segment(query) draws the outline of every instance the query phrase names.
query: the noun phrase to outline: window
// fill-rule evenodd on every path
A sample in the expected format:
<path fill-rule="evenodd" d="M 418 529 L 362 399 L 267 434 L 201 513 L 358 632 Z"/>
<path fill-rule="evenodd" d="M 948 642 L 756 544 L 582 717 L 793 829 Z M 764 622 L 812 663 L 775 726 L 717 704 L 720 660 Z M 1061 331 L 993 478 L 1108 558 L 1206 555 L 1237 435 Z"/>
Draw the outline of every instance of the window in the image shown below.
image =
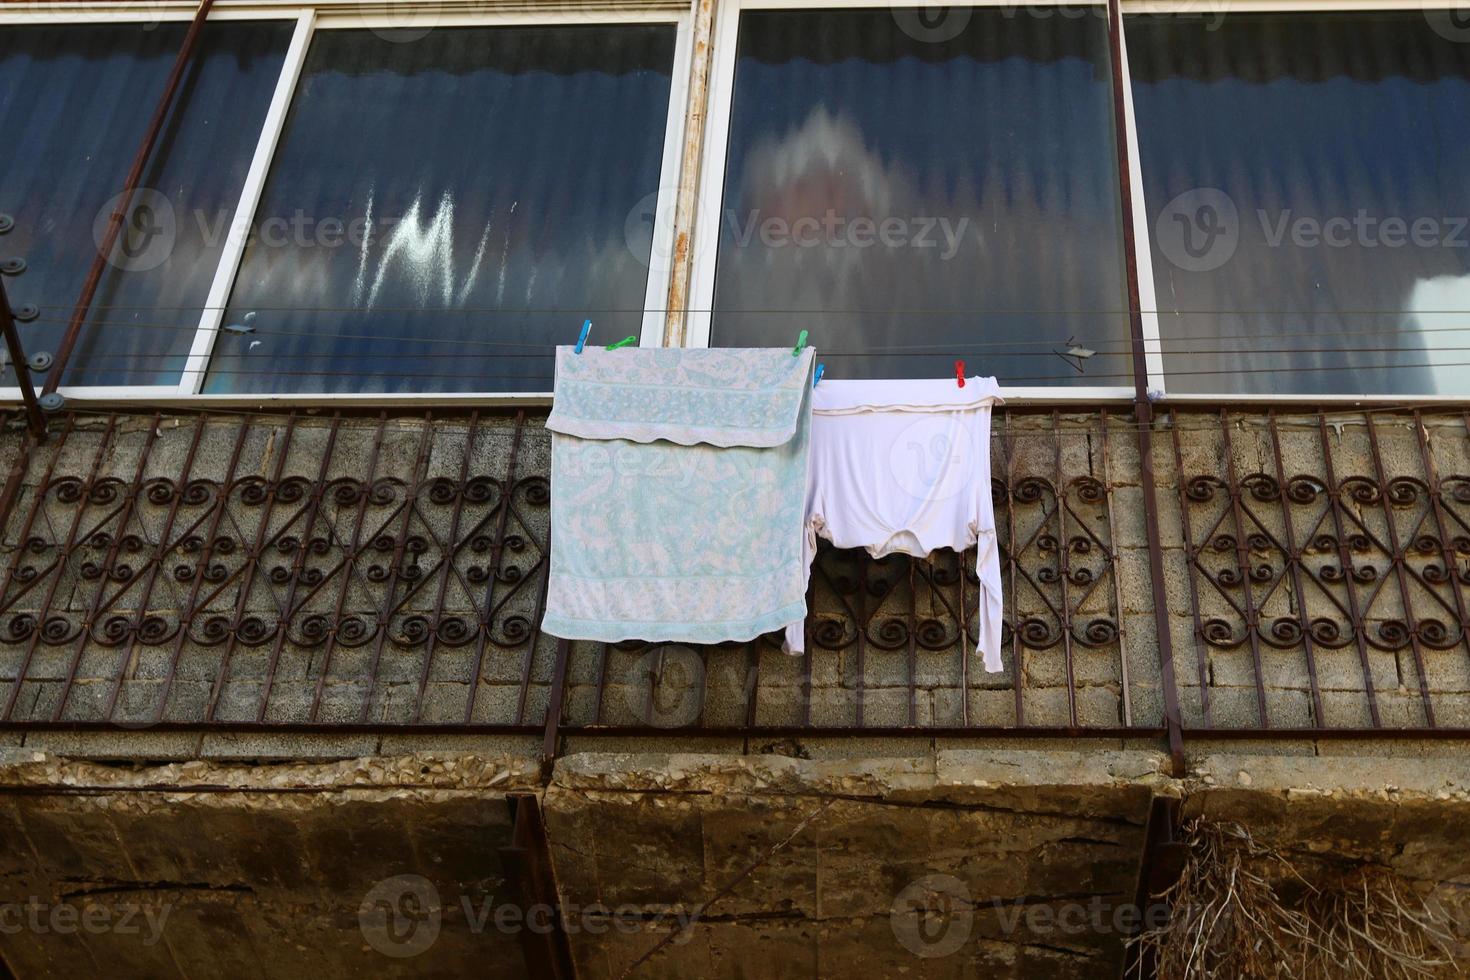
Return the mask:
<path fill-rule="evenodd" d="M 718 221 L 717 239 L 700 248 L 701 259 L 716 253 L 705 286 L 713 311 L 706 328 L 711 345 L 787 345 L 806 327 L 832 378 L 952 376 L 954 359 L 1013 386 L 1130 384 L 1129 333 L 1106 8 L 1050 6 L 947 8 L 936 28 L 919 9 L 768 10 L 746 6 L 739 17 L 728 102 L 728 141 L 709 171 L 723 173 L 723 203 L 700 222 Z M 1086 360 L 1063 357 L 1070 340 L 1100 353 Z"/>
<path fill-rule="evenodd" d="M 632 216 L 658 199 L 677 30 L 670 23 L 593 26 L 438 28 L 405 44 L 389 32 L 345 29 L 318 31 L 306 60 L 210 363 L 205 393 L 318 392 L 551 391 L 553 344 L 574 342 L 588 316 L 607 340 L 639 334 L 648 291 L 651 239 Z"/>
<path fill-rule="evenodd" d="M 72 385 L 171 385 L 178 384 L 292 31 L 291 22 L 208 23 L 181 89 L 185 96 L 165 122 L 154 158 L 147 165 L 129 220 L 111 256 L 65 379 Z M 13 136 L 0 171 L 0 211 L 16 218 L 15 230 L 3 241 L 6 255 L 23 255 L 29 264 L 24 276 L 7 284 L 13 304 L 39 306 L 42 316 L 20 330 L 26 351 L 54 351 L 68 322 L 119 192 L 185 33 L 186 23 L 95 25 L 6 25 L 0 31 L 0 130 Z"/>
<path fill-rule="evenodd" d="M 1165 372 L 1170 393 L 1470 395 L 1470 181 L 1470 46 L 1435 30 L 1435 10 L 1378 13 L 1231 13 L 1221 18 L 1170 15 L 1129 17 L 1126 28 Z"/>

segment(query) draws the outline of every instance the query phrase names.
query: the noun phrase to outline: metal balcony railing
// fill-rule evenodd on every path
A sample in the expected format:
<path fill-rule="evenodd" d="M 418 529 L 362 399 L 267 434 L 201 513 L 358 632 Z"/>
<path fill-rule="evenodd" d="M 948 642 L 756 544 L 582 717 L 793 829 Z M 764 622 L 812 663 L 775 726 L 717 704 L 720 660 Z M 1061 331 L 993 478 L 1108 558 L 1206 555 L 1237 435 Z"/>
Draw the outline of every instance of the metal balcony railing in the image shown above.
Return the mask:
<path fill-rule="evenodd" d="M 1006 589 L 1005 672 L 985 674 L 974 651 L 974 555 L 882 559 L 824 547 L 811 578 L 808 657 L 784 657 L 773 637 L 715 647 L 561 642 L 540 632 L 549 554 L 549 439 L 539 414 L 62 414 L 39 443 L 16 415 L 0 439 L 8 474 L 0 500 L 0 726 L 11 729 L 112 728 L 537 734 L 553 756 L 565 735 L 731 736 L 769 741 L 840 735 L 1189 737 L 1470 737 L 1470 476 L 1470 419 L 1449 413 L 1167 413 L 1152 423 L 1159 510 L 1152 555 L 1133 415 L 1006 410 L 996 416 L 991 460 Z"/>

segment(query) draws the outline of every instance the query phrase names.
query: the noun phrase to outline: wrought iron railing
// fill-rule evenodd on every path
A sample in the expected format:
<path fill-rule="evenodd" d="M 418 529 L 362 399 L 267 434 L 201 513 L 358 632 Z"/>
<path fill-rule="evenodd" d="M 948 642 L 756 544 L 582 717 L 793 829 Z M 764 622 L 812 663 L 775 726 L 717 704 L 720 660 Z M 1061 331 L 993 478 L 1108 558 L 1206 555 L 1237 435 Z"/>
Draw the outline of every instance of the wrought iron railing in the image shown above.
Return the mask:
<path fill-rule="evenodd" d="M 564 735 L 702 735 L 776 739 L 855 734 L 1289 737 L 1470 735 L 1470 655 L 1466 615 L 1470 552 L 1470 422 L 1452 413 L 1168 413 L 1153 423 L 1160 554 L 1151 554 L 1134 417 L 1126 412 L 1003 411 L 996 416 L 992 463 L 1006 589 L 1005 672 L 985 674 L 975 653 L 973 555 L 875 559 L 823 547 L 812 577 L 808 657 L 787 658 L 772 637 L 722 646 L 564 643 L 541 633 L 549 550 L 549 440 L 538 413 L 447 415 L 64 414 L 41 444 L 14 418 L 0 441 L 10 470 L 0 501 L 5 553 L 0 592 L 0 725 L 9 728 L 130 728 L 521 733 L 543 736 L 551 755 Z"/>

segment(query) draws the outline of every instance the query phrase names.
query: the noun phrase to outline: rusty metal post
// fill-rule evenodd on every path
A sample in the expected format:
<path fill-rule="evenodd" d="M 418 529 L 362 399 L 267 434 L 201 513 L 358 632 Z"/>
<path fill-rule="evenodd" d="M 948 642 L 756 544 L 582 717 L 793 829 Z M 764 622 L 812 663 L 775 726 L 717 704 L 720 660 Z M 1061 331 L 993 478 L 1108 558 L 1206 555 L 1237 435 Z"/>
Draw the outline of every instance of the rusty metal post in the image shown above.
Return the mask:
<path fill-rule="evenodd" d="M 1181 876 L 1188 856 L 1187 846 L 1175 839 L 1180 817 L 1180 799 L 1155 795 L 1152 800 L 1144 830 L 1144 839 L 1134 900 L 1140 931 L 1148 928 L 1150 904 L 1157 897 L 1165 895 Z M 1123 980 L 1153 980 L 1158 977 L 1158 965 L 1155 957 L 1140 946 L 1132 946 L 1126 953 L 1121 974 Z"/>
<path fill-rule="evenodd" d="M 571 980 L 575 975 L 568 936 L 561 922 L 559 902 L 547 836 L 537 796 L 529 794 L 512 794 L 507 797 L 512 823 L 511 844 L 498 850 L 514 901 L 522 909 L 524 926 L 519 933 L 526 976 L 538 980 Z M 542 915 L 546 916 L 544 922 L 535 921 Z"/>
<path fill-rule="evenodd" d="M 1145 357 L 1129 157 L 1128 152 L 1124 86 L 1121 0 L 1108 0 L 1111 53 L 1111 69 L 1122 222 L 1124 237 L 1134 385 L 1134 403 L 1139 447 L 1141 492 L 1144 506 L 1150 573 L 1169 749 L 1176 777 L 1184 774 L 1184 757 L 1182 723 L 1175 675 L 1164 573 L 1152 445 L 1153 408 L 1147 394 L 1147 369 Z"/>
<path fill-rule="evenodd" d="M 34 388 L 27 359 L 21 344 L 14 314 L 9 304 L 2 276 L 0 274 L 0 327 L 24 405 L 29 431 L 38 443 L 45 440 L 45 421 Z"/>
<path fill-rule="evenodd" d="M 82 287 L 75 307 L 55 354 L 55 364 L 43 389 L 43 394 L 50 394 L 56 391 L 87 316 L 146 165 L 151 156 L 186 69 L 191 61 L 213 0 L 202 0 L 183 41 L 154 112 L 133 160 L 95 256 Z"/>

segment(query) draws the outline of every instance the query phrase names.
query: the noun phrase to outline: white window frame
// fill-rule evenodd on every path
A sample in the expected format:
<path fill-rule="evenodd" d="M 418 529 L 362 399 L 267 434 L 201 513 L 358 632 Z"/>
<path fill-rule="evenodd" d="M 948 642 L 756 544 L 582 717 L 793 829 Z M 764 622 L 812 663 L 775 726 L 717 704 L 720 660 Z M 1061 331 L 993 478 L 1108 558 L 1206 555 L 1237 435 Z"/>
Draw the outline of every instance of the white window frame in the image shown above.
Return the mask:
<path fill-rule="evenodd" d="M 710 72 L 709 109 L 694 236 L 694 269 L 691 281 L 691 309 L 687 319 L 686 346 L 707 347 L 711 328 L 720 220 L 724 194 L 724 180 L 733 97 L 739 24 L 742 10 L 850 9 L 939 6 L 929 0 L 721 0 L 714 32 L 714 60 Z M 1135 390 L 1131 379 L 1125 383 L 1091 386 L 1043 386 L 1005 387 L 1003 391 L 1008 403 L 1132 402 Z M 1014 7 L 1019 0 L 973 0 L 969 3 L 944 6 Z M 1097 7 L 1105 20 L 1107 7 L 1105 0 L 1068 0 L 1067 5 Z M 1145 340 L 1152 336 L 1157 350 L 1157 318 L 1144 318 Z M 965 353 L 969 372 L 987 373 L 983 360 L 976 362 L 974 352 Z M 1146 281 L 1140 274 L 1140 292 L 1147 290 L 1144 306 L 1152 308 L 1152 275 Z M 1132 170 L 1136 222 L 1141 191 L 1136 166 Z M 1138 152 L 1132 136 L 1131 115 L 1128 130 L 1115 138 L 1128 140 L 1130 159 Z M 817 330 L 808 338 L 820 358 L 823 339 Z"/>
<path fill-rule="evenodd" d="M 1154 229 L 1147 217 L 1127 54 L 1127 21 L 1130 16 L 1152 15 L 1227 16 L 1231 13 L 1306 13 L 1417 12 L 1439 9 L 1464 9 L 1464 0 L 1121 0 L 1124 96 L 1127 123 L 1135 234 L 1135 257 L 1139 280 L 1150 391 L 1161 401 L 1175 404 L 1270 403 L 1312 405 L 1460 405 L 1470 401 L 1470 395 L 1376 394 L 1347 392 L 1326 394 L 1239 394 L 1232 391 L 1166 394 L 1158 305 L 1153 286 Z"/>
<path fill-rule="evenodd" d="M 519 2 L 499 11 L 495 0 L 413 0 L 394 4 L 392 14 L 353 0 L 322 0 L 307 6 L 295 0 L 217 0 L 209 15 L 209 21 L 294 21 L 295 25 L 179 383 L 175 385 L 61 385 L 58 390 L 68 402 L 140 402 L 162 406 L 203 406 L 452 404 L 517 405 L 550 403 L 551 392 L 444 391 L 413 393 L 327 393 L 305 392 L 203 394 L 208 366 L 306 58 L 317 32 L 332 30 L 584 25 L 670 24 L 676 33 L 658 187 L 674 185 L 682 162 L 691 52 L 690 11 L 656 1 L 624 6 L 616 0 L 537 10 Z M 61 3 L 7 4 L 0 8 L 0 28 L 10 24 L 147 23 L 191 21 L 197 7 L 192 3 L 129 5 Z M 666 263 L 650 262 L 640 344 L 658 346 L 663 336 L 670 271 Z M 659 193 L 654 223 L 653 256 L 672 253 L 674 195 Z M 0 401 L 20 402 L 18 386 L 0 387 Z M 593 342 L 609 343 L 619 338 L 593 336 Z"/>

